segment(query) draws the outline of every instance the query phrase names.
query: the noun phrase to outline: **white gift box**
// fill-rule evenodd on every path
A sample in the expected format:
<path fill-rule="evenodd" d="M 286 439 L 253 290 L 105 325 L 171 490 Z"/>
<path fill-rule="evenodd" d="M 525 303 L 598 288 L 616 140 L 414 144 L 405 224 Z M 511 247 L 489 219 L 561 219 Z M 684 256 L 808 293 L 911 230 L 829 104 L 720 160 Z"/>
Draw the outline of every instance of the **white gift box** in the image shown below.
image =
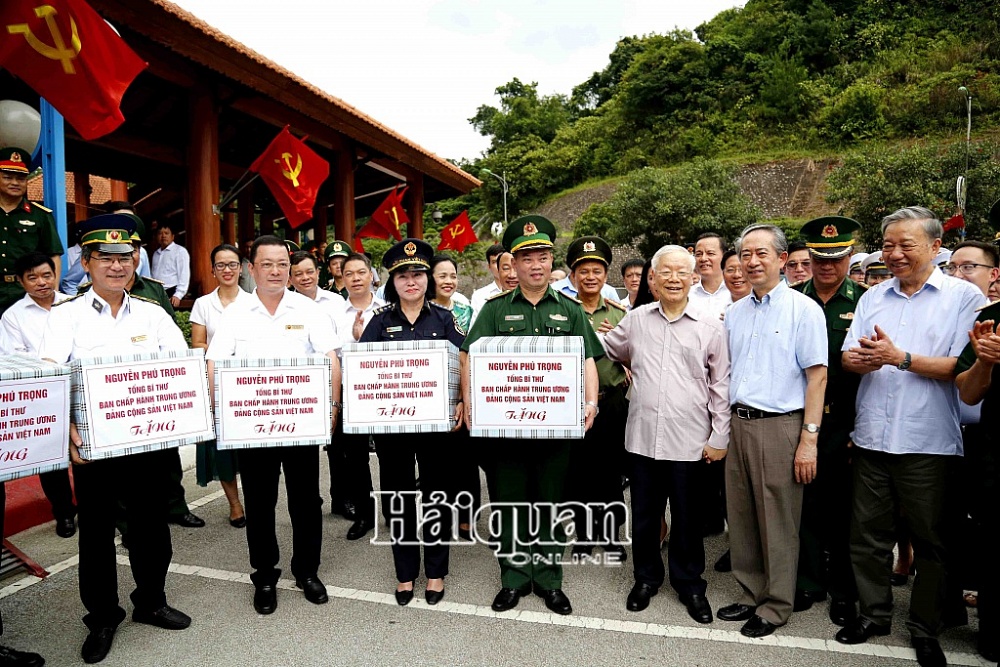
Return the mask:
<path fill-rule="evenodd" d="M 65 468 L 70 464 L 68 455 L 70 395 L 70 367 L 23 355 L 0 356 L 0 482 Z"/>
<path fill-rule="evenodd" d="M 324 355 L 309 355 L 301 357 L 273 358 L 232 358 L 213 360 L 217 442 L 218 449 L 237 449 L 330 444 L 332 428 L 331 379 L 331 359 Z"/>
<path fill-rule="evenodd" d="M 351 343 L 343 347 L 343 429 L 345 433 L 362 434 L 436 432 L 449 432 L 454 426 L 453 414 L 460 397 L 458 349 L 447 341 L 402 341 L 374 343 Z"/>
<path fill-rule="evenodd" d="M 579 439 L 584 437 L 584 343 L 582 337 L 497 336 L 481 338 L 470 345 L 469 358 L 471 377 L 471 437 L 485 437 L 548 439 Z"/>
<path fill-rule="evenodd" d="M 84 443 L 79 449 L 82 458 L 94 460 L 182 446 L 212 439 L 214 434 L 203 349 L 191 350 L 123 355 L 110 355 L 73 360 L 70 364 L 72 371 L 72 419 Z"/>

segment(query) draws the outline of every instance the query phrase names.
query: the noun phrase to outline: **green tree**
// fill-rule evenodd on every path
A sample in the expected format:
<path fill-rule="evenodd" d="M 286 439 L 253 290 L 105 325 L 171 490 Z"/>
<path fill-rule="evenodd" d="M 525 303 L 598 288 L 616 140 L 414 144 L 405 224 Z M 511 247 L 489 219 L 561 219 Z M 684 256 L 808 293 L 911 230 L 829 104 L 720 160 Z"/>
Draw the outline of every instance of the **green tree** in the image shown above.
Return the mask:
<path fill-rule="evenodd" d="M 564 95 L 538 96 L 537 83 L 525 84 L 515 77 L 512 81 L 497 88 L 495 92 L 500 98 L 501 104 L 499 109 L 485 104 L 478 108 L 476 113 L 469 121 L 477 131 L 484 136 L 493 137 L 493 148 L 499 144 L 528 138 L 534 136 L 545 142 L 551 141 L 560 127 L 564 126 L 570 119 L 568 100 Z"/>

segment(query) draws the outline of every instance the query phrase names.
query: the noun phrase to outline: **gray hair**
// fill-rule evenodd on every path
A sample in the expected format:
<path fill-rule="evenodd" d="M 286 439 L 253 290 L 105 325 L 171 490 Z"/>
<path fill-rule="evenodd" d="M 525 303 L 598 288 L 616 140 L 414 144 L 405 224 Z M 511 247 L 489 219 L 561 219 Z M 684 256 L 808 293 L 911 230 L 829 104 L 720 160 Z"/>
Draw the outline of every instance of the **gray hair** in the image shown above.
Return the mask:
<path fill-rule="evenodd" d="M 942 237 L 944 232 L 942 224 L 932 211 L 926 208 L 917 206 L 902 208 L 883 218 L 881 225 L 881 230 L 884 235 L 887 228 L 892 224 L 898 222 L 915 221 L 919 221 L 923 223 L 922 227 L 929 240 L 934 240 Z"/>
<path fill-rule="evenodd" d="M 651 265 L 655 271 L 660 259 L 668 255 L 675 254 L 683 254 L 688 260 L 689 265 L 688 270 L 693 271 L 695 267 L 695 257 L 685 248 L 678 245 L 665 245 L 655 252 L 651 260 Z"/>
<path fill-rule="evenodd" d="M 770 232 L 772 239 L 772 245 L 777 254 L 780 255 L 788 251 L 788 241 L 782 229 L 778 226 L 767 224 L 754 224 L 745 228 L 741 233 L 736 243 L 736 252 L 740 255 L 745 238 L 751 233 L 758 231 L 765 231 Z"/>

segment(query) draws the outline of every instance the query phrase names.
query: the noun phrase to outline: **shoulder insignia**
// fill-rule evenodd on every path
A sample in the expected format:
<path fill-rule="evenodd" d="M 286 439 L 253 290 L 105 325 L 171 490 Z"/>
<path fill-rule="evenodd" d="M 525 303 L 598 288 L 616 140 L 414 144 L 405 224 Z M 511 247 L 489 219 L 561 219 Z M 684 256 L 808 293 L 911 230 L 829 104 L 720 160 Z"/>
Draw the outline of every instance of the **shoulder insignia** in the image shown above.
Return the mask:
<path fill-rule="evenodd" d="M 373 311 L 373 316 L 381 314 L 388 311 L 392 309 L 392 304 L 387 304 L 378 308 Z"/>
<path fill-rule="evenodd" d="M 33 201 L 30 203 L 35 207 L 47 213 L 52 213 L 52 209 L 48 208 L 43 205 Z"/>
<path fill-rule="evenodd" d="M 143 296 L 130 293 L 130 298 L 136 299 L 145 302 L 156 305 L 158 307 L 162 307 L 159 301 Z"/>
<path fill-rule="evenodd" d="M 511 293 L 513 289 L 509 290 L 503 291 L 488 297 L 486 299 L 487 302 L 499 298 L 503 297 Z"/>
<path fill-rule="evenodd" d="M 804 286 L 809 280 L 804 280 L 793 283 L 789 283 L 787 287 L 801 291 Z"/>
<path fill-rule="evenodd" d="M 156 283 L 162 286 L 165 284 L 161 281 L 151 277 L 147 277 L 143 276 L 141 280 Z"/>
<path fill-rule="evenodd" d="M 85 281 L 87 282 L 82 282 L 78 284 L 77 288 L 78 290 L 78 294 L 82 293 L 90 289 L 92 285 L 92 281 Z"/>
<path fill-rule="evenodd" d="M 605 299 L 605 303 L 612 308 L 616 308 L 624 312 L 628 311 L 627 307 L 623 305 L 619 302 Z"/>
<path fill-rule="evenodd" d="M 435 307 L 448 312 L 450 314 L 452 311 L 445 307 L 433 301 L 427 299 L 427 303 L 431 305 L 433 307 Z"/>
<path fill-rule="evenodd" d="M 53 306 L 58 306 L 75 300 L 83 296 L 82 292 L 77 294 L 66 298 L 53 304 Z"/>
<path fill-rule="evenodd" d="M 467 336 L 467 331 L 462 328 L 457 319 L 453 318 L 454 327 L 457 332 L 463 336 Z"/>
<path fill-rule="evenodd" d="M 578 299 L 563 292 L 556 290 L 556 292 L 559 296 L 567 299 L 574 303 L 578 304 L 582 306 L 582 302 Z"/>
<path fill-rule="evenodd" d="M 975 312 L 980 312 L 985 310 L 995 305 L 1000 304 L 1000 301 L 993 301 L 979 307 L 975 309 Z"/>

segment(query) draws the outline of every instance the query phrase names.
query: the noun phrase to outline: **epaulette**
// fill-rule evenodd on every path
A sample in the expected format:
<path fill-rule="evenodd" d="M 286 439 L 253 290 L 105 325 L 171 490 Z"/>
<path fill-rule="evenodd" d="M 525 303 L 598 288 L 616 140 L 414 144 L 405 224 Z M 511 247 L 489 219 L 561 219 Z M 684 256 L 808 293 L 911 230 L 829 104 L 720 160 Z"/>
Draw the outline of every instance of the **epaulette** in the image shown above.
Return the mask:
<path fill-rule="evenodd" d="M 78 289 L 78 293 L 90 289 L 92 285 L 92 281 L 86 281 L 78 284 L 77 289 Z"/>
<path fill-rule="evenodd" d="M 82 292 L 77 294 L 66 298 L 53 304 L 53 306 L 58 306 L 63 304 L 68 303 L 83 296 Z"/>
<path fill-rule="evenodd" d="M 624 312 L 628 311 L 627 307 L 623 305 L 619 302 L 607 299 L 605 299 L 605 303 L 609 306 L 620 310 Z"/>
<path fill-rule="evenodd" d="M 808 278 L 807 280 L 800 281 L 793 283 L 789 283 L 787 286 L 790 288 L 797 288 L 803 285 L 807 282 L 808 282 Z"/>
<path fill-rule="evenodd" d="M 142 278 L 144 281 L 148 281 L 160 284 L 161 286 L 165 284 L 161 281 L 151 277 L 147 277 L 143 276 Z"/>
<path fill-rule="evenodd" d="M 556 293 L 560 296 L 568 299 L 573 302 L 582 306 L 582 302 L 577 298 L 569 295 L 561 291 L 556 290 Z"/>
<path fill-rule="evenodd" d="M 159 301 L 144 296 L 138 295 L 131 293 L 129 293 L 130 298 L 138 299 L 138 300 L 153 304 L 159 307 L 163 307 L 162 306 Z"/>
<path fill-rule="evenodd" d="M 980 312 L 985 310 L 992 306 L 999 304 L 1000 304 L 1000 301 L 993 301 L 979 307 L 975 309 L 975 312 Z"/>
<path fill-rule="evenodd" d="M 866 290 L 870 288 L 870 286 L 864 283 L 859 283 L 855 281 L 856 286 L 858 286 L 862 291 L 863 292 L 868 291 Z"/>
<path fill-rule="evenodd" d="M 507 295 L 511 293 L 513 289 L 509 290 L 503 291 L 491 296 L 486 298 L 487 302 Z"/>
<path fill-rule="evenodd" d="M 52 213 L 52 209 L 48 208 L 43 205 L 33 201 L 29 202 L 34 206 L 38 208 L 47 213 Z"/>
<path fill-rule="evenodd" d="M 373 316 L 378 315 L 384 312 L 391 310 L 394 304 L 387 304 L 378 308 L 373 311 Z"/>

